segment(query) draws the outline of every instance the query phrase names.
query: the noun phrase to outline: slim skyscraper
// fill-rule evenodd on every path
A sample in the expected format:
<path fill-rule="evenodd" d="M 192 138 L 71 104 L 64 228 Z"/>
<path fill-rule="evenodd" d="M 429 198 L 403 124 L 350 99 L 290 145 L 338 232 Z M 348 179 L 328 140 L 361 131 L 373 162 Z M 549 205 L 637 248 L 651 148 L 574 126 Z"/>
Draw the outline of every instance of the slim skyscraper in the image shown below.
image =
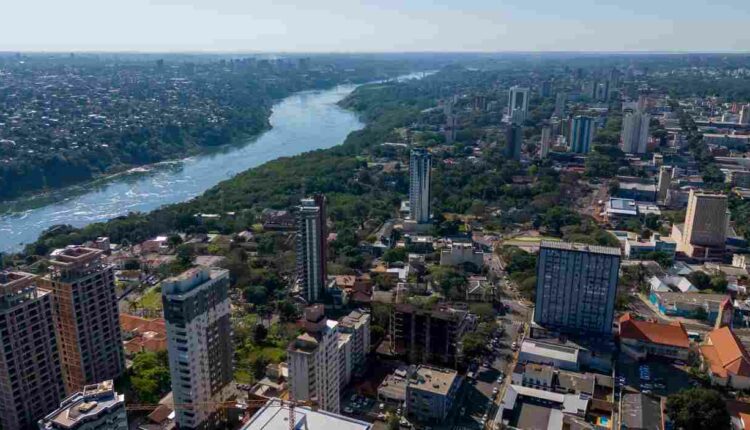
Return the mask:
<path fill-rule="evenodd" d="M 530 89 L 524 87 L 514 86 L 509 89 L 508 114 L 512 124 L 522 124 L 525 120 L 528 114 L 529 99 Z"/>
<path fill-rule="evenodd" d="M 646 153 L 649 135 L 650 115 L 640 111 L 631 113 L 627 113 L 623 119 L 623 125 L 621 137 L 622 139 L 622 149 L 624 153 L 639 154 Z"/>
<path fill-rule="evenodd" d="M 611 334 L 620 260 L 620 248 L 614 248 L 559 242 L 544 241 L 541 245 L 537 268 L 536 305 L 534 312 L 534 322 L 546 328 L 563 332 Z"/>
<path fill-rule="evenodd" d="M 181 430 L 206 430 L 227 428 L 228 418 L 221 403 L 229 401 L 233 394 L 233 353 L 229 292 L 229 272 L 225 270 L 214 270 L 202 267 L 192 269 L 162 282 L 162 299 L 166 324 L 169 363 L 174 403 L 187 406 L 176 408 L 176 420 Z"/>
<path fill-rule="evenodd" d="M 431 209 L 430 206 L 431 155 L 425 148 L 416 148 L 411 151 L 409 168 L 410 178 L 410 190 L 409 194 L 410 212 L 411 219 L 420 224 L 425 224 L 430 222 Z"/>
<path fill-rule="evenodd" d="M 571 124 L 570 141 L 571 152 L 586 154 L 590 151 L 595 131 L 595 125 L 593 117 L 579 116 L 574 117 Z"/>
<path fill-rule="evenodd" d="M 19 430 L 33 428 L 39 419 L 58 407 L 60 400 L 66 395 L 54 323 L 51 292 L 38 288 L 36 276 L 28 273 L 0 271 L 0 337 L 3 347 L 0 352 L 0 427 L 4 430 Z"/>
<path fill-rule="evenodd" d="M 39 281 L 40 286 L 53 292 L 56 325 L 67 393 L 79 392 L 87 385 L 118 378 L 125 369 L 124 355 L 113 267 L 105 262 L 101 250 L 79 246 L 70 246 L 63 249 L 54 250 L 50 256 L 51 272 Z"/>
<path fill-rule="evenodd" d="M 565 112 L 566 98 L 566 93 L 562 92 L 559 92 L 556 94 L 555 107 L 553 115 L 559 117 L 563 117 Z"/>
<path fill-rule="evenodd" d="M 542 128 L 541 134 L 541 138 L 540 145 L 541 143 L 540 154 L 540 158 L 546 158 L 549 153 L 552 141 L 551 132 L 551 128 L 548 124 Z"/>
<path fill-rule="evenodd" d="M 521 156 L 521 151 L 523 139 L 523 129 L 521 126 L 514 124 L 509 124 L 506 129 L 506 145 L 505 154 L 507 158 L 515 160 L 520 160 Z"/>
<path fill-rule="evenodd" d="M 326 198 L 322 195 L 316 195 L 316 197 L 301 199 L 297 215 L 297 266 L 298 276 L 303 295 L 309 304 L 322 300 L 327 276 L 327 239 L 326 216 Z"/>

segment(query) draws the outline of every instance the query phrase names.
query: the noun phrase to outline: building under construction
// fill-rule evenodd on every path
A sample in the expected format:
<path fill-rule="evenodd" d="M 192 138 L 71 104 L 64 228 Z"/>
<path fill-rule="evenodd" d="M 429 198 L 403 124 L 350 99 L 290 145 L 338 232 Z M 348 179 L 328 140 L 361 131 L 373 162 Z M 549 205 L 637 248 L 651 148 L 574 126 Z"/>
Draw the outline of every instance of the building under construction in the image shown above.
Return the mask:
<path fill-rule="evenodd" d="M 101 381 L 117 379 L 125 369 L 124 355 L 114 277 L 113 267 L 105 263 L 101 250 L 79 246 L 71 246 L 53 251 L 50 257 L 50 273 L 39 281 L 41 287 L 52 291 L 54 297 L 55 323 L 58 332 L 65 384 L 67 393 L 79 392 L 87 385 L 95 384 Z"/>
<path fill-rule="evenodd" d="M 52 311 L 52 296 L 50 292 L 37 287 L 37 276 L 28 273 L 0 271 L 0 339 L 3 347 L 0 351 L 0 420 L 0 428 L 7 430 L 19 430 L 35 427 L 38 420 L 51 410 L 56 408 L 65 394 Z"/>
<path fill-rule="evenodd" d="M 441 305 L 431 309 L 424 309 L 408 304 L 396 304 L 394 310 L 393 324 L 391 336 L 393 353 L 402 357 L 411 363 L 429 363 L 455 367 L 459 358 L 460 352 L 458 346 L 463 334 L 475 327 L 477 318 L 466 309 L 447 305 Z"/>

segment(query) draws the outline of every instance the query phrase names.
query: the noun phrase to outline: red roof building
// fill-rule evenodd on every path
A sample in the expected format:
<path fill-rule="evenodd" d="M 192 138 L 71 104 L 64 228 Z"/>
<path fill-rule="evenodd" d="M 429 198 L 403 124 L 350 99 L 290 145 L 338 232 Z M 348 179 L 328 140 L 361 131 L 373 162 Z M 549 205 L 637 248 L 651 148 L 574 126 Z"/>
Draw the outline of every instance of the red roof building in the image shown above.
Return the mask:
<path fill-rule="evenodd" d="M 679 322 L 667 324 L 635 319 L 627 312 L 619 319 L 619 336 L 622 351 L 636 359 L 641 359 L 651 355 L 663 357 L 675 360 L 688 360 L 690 343 L 685 327 Z"/>
<path fill-rule="evenodd" d="M 750 356 L 744 346 L 730 328 L 725 326 L 711 331 L 706 337 L 706 342 L 700 348 L 704 366 L 713 384 L 727 386 L 737 389 L 750 389 Z"/>
<path fill-rule="evenodd" d="M 119 317 L 124 340 L 123 344 L 127 354 L 130 355 L 145 351 L 154 352 L 162 351 L 167 349 L 167 344 L 165 320 L 161 318 L 157 319 L 147 319 L 128 314 L 121 313 Z"/>

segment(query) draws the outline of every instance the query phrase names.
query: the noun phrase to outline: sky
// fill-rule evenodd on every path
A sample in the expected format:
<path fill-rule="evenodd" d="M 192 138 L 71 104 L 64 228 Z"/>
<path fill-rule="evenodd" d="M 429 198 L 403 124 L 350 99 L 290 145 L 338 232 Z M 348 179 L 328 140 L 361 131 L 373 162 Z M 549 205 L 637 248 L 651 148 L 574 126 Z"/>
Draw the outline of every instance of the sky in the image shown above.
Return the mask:
<path fill-rule="evenodd" d="M 442 51 L 501 52 L 512 51 L 750 51 L 750 0 L 380 0 L 0 0 L 0 51 L 107 51 L 186 52 L 209 51 L 232 52 L 385 52 Z"/>

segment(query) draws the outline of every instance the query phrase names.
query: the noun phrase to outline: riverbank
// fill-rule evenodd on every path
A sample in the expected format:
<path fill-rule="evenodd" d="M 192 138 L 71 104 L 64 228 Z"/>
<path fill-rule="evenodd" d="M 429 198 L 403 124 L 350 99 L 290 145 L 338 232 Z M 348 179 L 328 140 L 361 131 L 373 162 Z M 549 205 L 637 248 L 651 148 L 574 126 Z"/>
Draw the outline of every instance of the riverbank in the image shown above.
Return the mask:
<path fill-rule="evenodd" d="M 248 139 L 240 144 L 221 148 L 208 154 L 188 158 L 176 163 L 165 164 L 149 171 L 125 175 L 93 186 L 77 194 L 64 195 L 51 204 L 0 217 L 0 252 L 19 251 L 22 244 L 34 242 L 44 230 L 56 225 L 68 225 L 78 228 L 135 213 L 146 213 L 167 205 L 191 200 L 217 184 L 244 171 L 280 157 L 289 157 L 313 150 L 340 144 L 350 132 L 364 127 L 355 114 L 338 107 L 336 103 L 350 93 L 356 86 L 346 85 L 323 91 L 304 91 L 288 97 L 275 105 L 270 120 L 272 128 L 259 136 Z"/>

